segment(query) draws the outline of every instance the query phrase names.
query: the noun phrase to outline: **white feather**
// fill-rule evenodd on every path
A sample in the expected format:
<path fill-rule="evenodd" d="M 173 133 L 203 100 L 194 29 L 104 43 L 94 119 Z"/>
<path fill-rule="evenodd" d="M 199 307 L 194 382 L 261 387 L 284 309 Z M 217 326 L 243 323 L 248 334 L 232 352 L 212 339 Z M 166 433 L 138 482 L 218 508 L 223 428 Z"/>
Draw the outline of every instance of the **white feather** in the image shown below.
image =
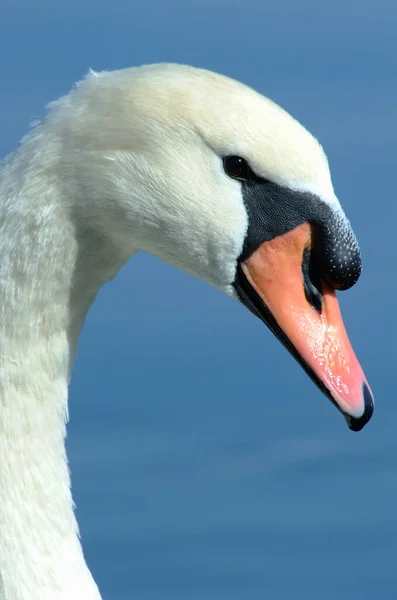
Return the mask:
<path fill-rule="evenodd" d="M 210 72 L 176 65 L 157 65 L 120 71 L 90 74 L 65 97 L 51 105 L 46 119 L 29 133 L 15 153 L 6 159 L 0 171 L 0 385 L 0 600 L 99 600 L 99 593 L 84 562 L 73 507 L 64 444 L 69 375 L 84 318 L 100 286 L 113 277 L 136 250 L 143 249 L 231 294 L 237 259 L 241 252 L 247 228 L 247 216 L 238 182 L 229 179 L 222 170 L 222 155 L 242 154 L 259 174 L 294 188 L 313 191 L 337 207 L 325 155 L 317 141 L 281 108 L 240 83 Z"/>

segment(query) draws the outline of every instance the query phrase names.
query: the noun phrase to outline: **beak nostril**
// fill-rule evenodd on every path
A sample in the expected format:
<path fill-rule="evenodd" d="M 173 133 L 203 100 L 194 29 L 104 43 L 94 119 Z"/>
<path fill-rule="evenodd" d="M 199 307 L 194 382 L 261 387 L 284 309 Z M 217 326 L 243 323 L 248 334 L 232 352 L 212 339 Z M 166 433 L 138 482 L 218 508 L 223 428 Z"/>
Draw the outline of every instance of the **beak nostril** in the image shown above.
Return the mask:
<path fill-rule="evenodd" d="M 302 260 L 302 266 L 303 282 L 306 299 L 309 303 L 317 312 L 321 313 L 323 304 L 322 285 L 321 279 L 319 276 L 315 261 L 313 260 L 313 256 L 309 247 L 306 247 L 303 253 Z"/>

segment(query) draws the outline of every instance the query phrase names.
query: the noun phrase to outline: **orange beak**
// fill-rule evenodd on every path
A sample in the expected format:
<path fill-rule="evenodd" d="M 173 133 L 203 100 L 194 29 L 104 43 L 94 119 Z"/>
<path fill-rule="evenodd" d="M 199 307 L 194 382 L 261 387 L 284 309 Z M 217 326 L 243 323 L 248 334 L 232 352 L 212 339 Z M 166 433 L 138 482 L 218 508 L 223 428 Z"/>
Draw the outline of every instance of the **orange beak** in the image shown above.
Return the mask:
<path fill-rule="evenodd" d="M 308 293 L 307 282 L 303 268 L 305 252 L 310 252 L 312 230 L 310 224 L 304 224 L 272 240 L 262 243 L 256 251 L 242 263 L 240 276 L 244 281 L 239 290 L 243 300 L 266 323 L 300 363 L 316 383 L 344 415 L 351 429 L 358 431 L 367 423 L 373 413 L 373 397 L 363 372 L 351 346 L 341 316 L 338 301 L 334 290 L 321 283 L 321 291 L 311 286 L 313 293 Z"/>

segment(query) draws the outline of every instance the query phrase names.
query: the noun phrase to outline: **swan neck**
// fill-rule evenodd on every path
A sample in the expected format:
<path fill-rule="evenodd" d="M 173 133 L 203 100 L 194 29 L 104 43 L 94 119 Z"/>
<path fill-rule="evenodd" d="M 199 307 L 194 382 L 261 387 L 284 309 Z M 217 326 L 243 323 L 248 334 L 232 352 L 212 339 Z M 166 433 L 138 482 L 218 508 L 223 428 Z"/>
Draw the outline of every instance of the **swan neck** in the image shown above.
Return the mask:
<path fill-rule="evenodd" d="M 30 386 L 21 383 L 9 384 L 3 387 L 0 396 L 0 454 L 2 458 L 0 466 L 0 599 L 5 600 L 68 600 L 84 598 L 99 600 L 100 596 L 85 562 L 78 536 L 78 529 L 74 513 L 64 441 L 67 412 L 67 383 L 64 377 L 47 381 L 44 372 L 37 372 L 35 380 Z M 43 353 L 37 363 L 32 362 L 31 367 L 38 369 L 38 363 L 45 358 Z M 2 372 L 8 368 L 4 360 L 1 365 Z"/>
<path fill-rule="evenodd" d="M 104 279 L 94 261 L 83 268 L 79 235 L 54 174 L 53 166 L 48 159 L 43 165 L 41 153 L 26 153 L 23 146 L 0 170 L 0 498 L 0 599 L 8 600 L 100 600 L 99 592 L 86 565 L 81 548 L 73 506 L 65 447 L 66 424 L 68 416 L 68 382 L 81 326 L 88 308 Z"/>

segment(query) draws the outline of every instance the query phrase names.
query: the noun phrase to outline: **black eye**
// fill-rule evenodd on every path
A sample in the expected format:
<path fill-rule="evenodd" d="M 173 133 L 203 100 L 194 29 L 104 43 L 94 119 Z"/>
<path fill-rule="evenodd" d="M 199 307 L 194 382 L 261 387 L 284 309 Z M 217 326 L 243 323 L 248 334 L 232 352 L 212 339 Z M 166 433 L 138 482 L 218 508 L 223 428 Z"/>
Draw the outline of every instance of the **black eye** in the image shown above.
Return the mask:
<path fill-rule="evenodd" d="M 229 177 L 243 181 L 248 181 L 257 179 L 257 177 L 248 164 L 246 160 L 239 156 L 233 155 L 223 158 L 223 164 L 225 172 Z"/>

